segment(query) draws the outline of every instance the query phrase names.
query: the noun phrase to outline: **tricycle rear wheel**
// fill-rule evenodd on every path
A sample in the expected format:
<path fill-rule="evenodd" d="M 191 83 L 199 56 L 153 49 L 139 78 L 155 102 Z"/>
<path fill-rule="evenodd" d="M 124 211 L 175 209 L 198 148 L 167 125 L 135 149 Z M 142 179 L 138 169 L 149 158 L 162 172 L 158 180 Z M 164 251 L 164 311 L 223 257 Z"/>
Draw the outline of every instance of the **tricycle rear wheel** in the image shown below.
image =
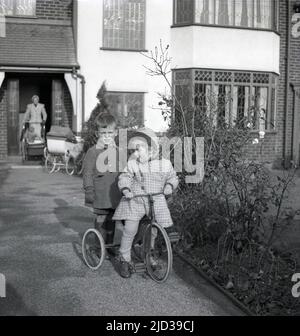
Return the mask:
<path fill-rule="evenodd" d="M 82 254 L 85 262 L 88 267 L 94 271 L 100 268 L 105 258 L 106 253 L 106 249 L 104 240 L 101 234 L 98 230 L 94 229 L 88 229 L 85 233 L 82 240 Z"/>

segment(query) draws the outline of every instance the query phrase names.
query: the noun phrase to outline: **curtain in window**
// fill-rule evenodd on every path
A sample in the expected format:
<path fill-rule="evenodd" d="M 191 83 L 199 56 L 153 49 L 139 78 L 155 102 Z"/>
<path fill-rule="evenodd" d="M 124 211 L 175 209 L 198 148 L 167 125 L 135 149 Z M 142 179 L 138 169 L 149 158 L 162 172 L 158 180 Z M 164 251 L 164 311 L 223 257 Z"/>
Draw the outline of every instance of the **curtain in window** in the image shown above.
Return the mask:
<path fill-rule="evenodd" d="M 177 0 L 176 3 L 176 23 L 180 24 L 183 23 L 191 23 L 193 20 L 193 1 L 195 0 Z"/>
<path fill-rule="evenodd" d="M 256 118 L 258 119 L 257 121 L 258 129 L 264 130 L 267 129 L 267 114 L 268 92 L 268 88 L 264 87 L 256 87 L 254 88 L 255 96 Z"/>
<path fill-rule="evenodd" d="M 256 0 L 254 5 L 255 17 L 255 27 L 258 28 L 264 28 L 271 29 L 272 27 L 273 6 L 273 1 L 271 0 Z"/>
<path fill-rule="evenodd" d="M 231 86 L 229 85 L 217 85 L 216 90 L 215 88 L 215 93 L 217 93 L 217 108 L 218 120 L 218 124 L 229 123 L 230 119 L 230 104 L 231 90 Z"/>
<path fill-rule="evenodd" d="M 217 19 L 218 24 L 223 25 L 228 25 L 229 23 L 229 14 L 228 5 L 228 1 L 221 1 L 223 0 L 217 2 L 218 8 L 218 21 Z"/>
<path fill-rule="evenodd" d="M 248 13 L 247 0 L 243 0 L 242 3 L 242 7 L 241 22 L 241 26 L 243 26 L 248 27 L 249 23 L 248 25 Z"/>
<path fill-rule="evenodd" d="M 251 87 L 243 86 L 234 86 L 233 90 L 232 101 L 232 122 L 238 124 L 236 125 L 240 125 L 248 116 L 249 112 L 250 88 Z"/>
<path fill-rule="evenodd" d="M 195 20 L 197 23 L 208 24 L 214 24 L 214 16 L 215 12 L 214 7 L 214 0 L 195 0 Z"/>
<path fill-rule="evenodd" d="M 257 10 L 256 14 L 255 18 L 256 16 L 256 20 L 258 24 L 258 25 L 262 23 L 261 7 L 261 2 L 260 0 L 256 0 L 256 6 Z"/>
<path fill-rule="evenodd" d="M 253 1 L 255 0 L 236 0 L 235 5 L 235 20 L 236 26 L 249 27 L 253 27 Z"/>

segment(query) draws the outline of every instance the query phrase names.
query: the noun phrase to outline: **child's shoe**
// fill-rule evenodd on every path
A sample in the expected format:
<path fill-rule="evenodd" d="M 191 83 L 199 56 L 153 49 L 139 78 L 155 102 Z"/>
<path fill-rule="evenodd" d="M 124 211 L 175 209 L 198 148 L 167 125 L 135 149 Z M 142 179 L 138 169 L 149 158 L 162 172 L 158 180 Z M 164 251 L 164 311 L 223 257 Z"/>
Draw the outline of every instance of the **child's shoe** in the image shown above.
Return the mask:
<path fill-rule="evenodd" d="M 131 262 L 127 262 L 121 255 L 118 255 L 115 259 L 116 269 L 120 276 L 124 278 L 130 278 L 134 270 L 134 267 Z"/>

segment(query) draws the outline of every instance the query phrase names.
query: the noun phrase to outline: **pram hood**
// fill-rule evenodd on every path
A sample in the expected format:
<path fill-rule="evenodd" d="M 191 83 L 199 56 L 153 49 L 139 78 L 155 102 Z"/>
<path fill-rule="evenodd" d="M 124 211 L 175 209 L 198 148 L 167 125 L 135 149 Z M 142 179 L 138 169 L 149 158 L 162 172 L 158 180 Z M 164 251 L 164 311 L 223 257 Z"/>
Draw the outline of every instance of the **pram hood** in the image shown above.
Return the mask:
<path fill-rule="evenodd" d="M 47 136 L 59 137 L 69 139 L 73 139 L 74 137 L 74 135 L 72 131 L 69 127 L 53 126 L 51 126 L 50 132 L 47 133 Z"/>

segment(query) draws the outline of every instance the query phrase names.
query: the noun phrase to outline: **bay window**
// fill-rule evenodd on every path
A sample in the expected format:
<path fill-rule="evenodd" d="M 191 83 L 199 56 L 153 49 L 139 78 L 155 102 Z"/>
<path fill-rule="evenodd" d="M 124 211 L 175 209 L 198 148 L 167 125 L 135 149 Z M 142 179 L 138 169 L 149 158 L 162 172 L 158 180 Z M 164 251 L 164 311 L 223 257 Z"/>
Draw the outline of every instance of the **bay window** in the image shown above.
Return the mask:
<path fill-rule="evenodd" d="M 277 9 L 278 4 L 276 0 L 174 0 L 174 24 L 195 24 L 212 25 L 250 28 L 257 29 L 262 29 L 277 30 Z"/>
<path fill-rule="evenodd" d="M 197 69 L 188 69 L 184 70 L 174 70 L 173 75 L 173 83 L 175 91 L 176 101 L 181 107 L 194 106 L 201 113 L 212 113 L 215 119 L 215 124 L 224 123 L 232 125 L 247 126 L 254 130 L 267 130 L 271 131 L 275 129 L 276 96 L 277 76 L 271 73 L 255 72 L 228 71 Z"/>

